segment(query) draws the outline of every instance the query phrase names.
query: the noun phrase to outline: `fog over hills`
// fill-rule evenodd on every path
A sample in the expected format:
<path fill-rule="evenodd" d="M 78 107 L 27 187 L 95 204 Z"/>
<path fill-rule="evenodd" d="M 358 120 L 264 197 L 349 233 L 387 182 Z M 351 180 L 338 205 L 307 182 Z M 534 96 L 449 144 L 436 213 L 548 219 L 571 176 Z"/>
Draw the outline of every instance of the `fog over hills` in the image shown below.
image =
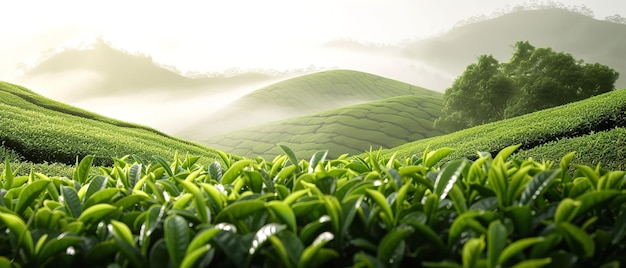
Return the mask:
<path fill-rule="evenodd" d="M 349 39 L 339 39 L 317 46 L 303 57 L 302 67 L 286 71 L 232 69 L 221 73 L 181 72 L 172 67 L 156 61 L 149 55 L 128 52 L 112 45 L 103 37 L 87 47 L 74 49 L 68 48 L 55 52 L 31 67 L 15 82 L 29 87 L 46 96 L 108 116 L 150 126 L 171 134 L 179 134 L 186 138 L 198 138 L 187 131 L 202 124 L 203 130 L 210 118 L 222 118 L 232 107 L 221 109 L 228 105 L 237 105 L 246 94 L 285 80 L 307 74 L 339 68 L 365 72 L 441 92 L 448 88 L 456 77 L 481 54 L 491 54 L 502 61 L 507 61 L 512 54 L 515 41 L 527 40 L 537 47 L 550 47 L 556 50 L 571 53 L 574 57 L 590 63 L 596 62 L 610 66 L 622 74 L 616 85 L 619 89 L 626 87 L 626 44 L 621 40 L 626 34 L 626 24 L 598 20 L 588 16 L 562 9 L 542 9 L 512 12 L 478 22 L 455 27 L 449 31 L 427 39 L 407 41 L 397 44 L 378 44 Z M 281 109 L 301 109 L 305 113 L 319 112 L 327 109 L 369 101 L 358 99 L 337 101 L 341 104 L 324 103 L 315 110 L 285 106 Z M 219 120 L 225 131 L 235 130 L 237 120 Z M 284 119 L 294 115 L 285 113 L 279 116 L 262 117 L 264 121 Z M 250 122 L 260 118 L 256 115 L 246 119 Z M 236 108 L 242 110 L 249 109 L 249 105 Z M 201 58 L 207 62 L 211 58 Z"/>
<path fill-rule="evenodd" d="M 528 41 L 536 47 L 550 47 L 556 51 L 562 51 L 572 54 L 575 58 L 584 60 L 589 63 L 601 63 L 617 70 L 623 75 L 616 83 L 616 88 L 626 88 L 626 44 L 623 38 L 626 34 L 626 24 L 622 24 L 599 20 L 580 14 L 561 9 L 546 9 L 513 12 L 500 17 L 459 27 L 441 36 L 413 43 L 404 48 L 404 53 L 409 57 L 423 61 L 434 67 L 456 75 L 462 73 L 466 66 L 476 61 L 478 56 L 484 54 L 491 54 L 501 61 L 508 61 L 512 54 L 515 41 Z"/>

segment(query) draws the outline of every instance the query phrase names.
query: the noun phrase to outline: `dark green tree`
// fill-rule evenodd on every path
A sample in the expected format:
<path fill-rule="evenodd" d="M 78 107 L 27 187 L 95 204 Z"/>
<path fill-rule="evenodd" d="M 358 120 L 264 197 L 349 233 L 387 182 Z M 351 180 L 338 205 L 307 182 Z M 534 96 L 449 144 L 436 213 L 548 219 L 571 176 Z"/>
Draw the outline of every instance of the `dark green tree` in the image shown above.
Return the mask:
<path fill-rule="evenodd" d="M 444 115 L 435 122 L 436 126 L 445 129 L 453 130 L 460 129 L 488 122 L 493 121 L 493 118 L 502 118 L 506 103 L 501 100 L 508 99 L 513 92 L 513 81 L 505 75 L 502 70 L 502 66 L 495 58 L 490 55 L 481 55 L 477 63 L 469 65 L 464 73 L 454 81 L 453 85 L 444 94 Z"/>
<path fill-rule="evenodd" d="M 490 55 L 483 55 L 478 58 L 478 62 L 470 65 L 466 69 L 445 92 L 443 99 L 444 103 L 443 114 L 434 124 L 439 128 L 448 131 L 452 131 L 528 113 L 576 101 L 613 90 L 619 74 L 614 70 L 602 64 L 587 64 L 567 53 L 553 51 L 551 48 L 536 48 L 528 42 L 516 42 L 515 51 L 508 63 L 500 63 Z"/>

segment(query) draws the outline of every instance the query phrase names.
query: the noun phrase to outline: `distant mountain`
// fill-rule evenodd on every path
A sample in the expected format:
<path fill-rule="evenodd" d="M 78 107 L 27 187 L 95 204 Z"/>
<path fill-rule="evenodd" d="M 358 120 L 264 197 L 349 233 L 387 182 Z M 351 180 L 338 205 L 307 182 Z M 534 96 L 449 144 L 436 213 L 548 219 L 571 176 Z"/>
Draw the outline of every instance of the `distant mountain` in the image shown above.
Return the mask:
<path fill-rule="evenodd" d="M 318 151 L 329 150 L 329 157 L 337 157 L 342 154 L 347 153 L 351 155 L 359 154 L 370 149 L 389 148 L 401 145 L 409 142 L 439 135 L 444 133 L 434 128 L 433 123 L 441 114 L 442 106 L 442 96 L 407 95 L 329 110 L 319 113 L 291 118 L 231 132 L 226 134 L 208 138 L 200 141 L 211 147 L 239 155 L 250 157 L 260 156 L 270 159 L 282 153 L 276 144 L 286 145 L 292 149 L 298 158 L 306 159 Z"/>
<path fill-rule="evenodd" d="M 22 79 L 25 83 L 33 82 L 46 85 L 50 80 L 62 78 L 69 80 L 84 79 L 78 88 L 72 91 L 72 98 L 63 98 L 75 100 L 83 98 L 105 96 L 122 96 L 146 91 L 163 90 L 173 92 L 185 92 L 201 90 L 219 91 L 241 85 L 270 81 L 275 78 L 268 74 L 251 72 L 238 74 L 228 77 L 222 76 L 193 78 L 187 77 L 154 62 L 151 57 L 138 54 L 133 54 L 114 48 L 109 44 L 99 39 L 86 49 L 67 49 L 51 56 L 25 72 Z"/>
<path fill-rule="evenodd" d="M 404 54 L 408 57 L 425 62 L 436 68 L 443 70 L 456 77 L 462 73 L 469 64 L 476 62 L 478 55 L 491 54 L 501 61 L 508 61 L 513 54 L 513 45 L 518 41 L 528 41 L 536 47 L 550 47 L 556 51 L 562 51 L 572 54 L 575 58 L 584 60 L 589 63 L 600 63 L 615 69 L 621 74 L 621 78 L 616 83 L 616 88 L 626 88 L 626 43 L 623 39 L 626 35 L 626 24 L 622 24 L 599 20 L 563 9 L 545 9 L 513 12 L 496 18 L 459 27 L 437 37 L 411 43 L 404 48 Z"/>
<path fill-rule="evenodd" d="M 209 114 L 191 127 L 177 134 L 191 140 L 202 141 L 209 137 L 274 121 L 320 112 L 331 109 L 404 95 L 441 96 L 441 93 L 433 91 L 372 74 L 349 70 L 332 70 L 306 75 L 282 81 L 251 92 L 247 94 L 214 113 Z"/>

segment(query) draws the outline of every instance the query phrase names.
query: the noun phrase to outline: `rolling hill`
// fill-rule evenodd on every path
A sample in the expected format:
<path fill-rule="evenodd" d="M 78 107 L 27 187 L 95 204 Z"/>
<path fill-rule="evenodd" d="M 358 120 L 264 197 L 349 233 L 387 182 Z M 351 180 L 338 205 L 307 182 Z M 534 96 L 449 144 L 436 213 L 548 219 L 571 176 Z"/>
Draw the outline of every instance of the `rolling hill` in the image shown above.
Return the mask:
<path fill-rule="evenodd" d="M 212 161 L 218 157 L 214 150 L 191 142 L 171 137 L 156 130 L 143 126 L 128 123 L 105 117 L 43 97 L 24 87 L 0 81 L 0 142 L 1 146 L 0 157 L 9 157 L 14 161 L 25 161 L 35 163 L 58 163 L 70 165 L 74 164 L 77 158 L 82 158 L 87 155 L 95 155 L 95 164 L 100 165 L 107 165 L 112 164 L 112 158 L 133 154 L 145 159 L 150 158 L 154 155 L 171 158 L 176 154 L 184 155 L 189 154 L 203 157 L 207 161 Z"/>
<path fill-rule="evenodd" d="M 515 156 L 524 158 L 529 157 L 539 160 L 559 161 L 561 157 L 573 151 L 577 152 L 576 163 L 591 165 L 602 164 L 602 168 L 626 170 L 626 90 L 617 90 L 584 100 L 504 120 L 478 126 L 445 135 L 419 140 L 386 150 L 382 150 L 382 155 L 388 157 L 394 154 L 399 158 L 411 157 L 415 155 L 419 157 L 427 148 L 431 150 L 444 147 L 449 147 L 457 150 L 448 157 L 454 159 L 461 157 L 476 158 L 478 152 L 495 153 L 508 146 L 521 143 L 520 151 Z"/>
<path fill-rule="evenodd" d="M 271 159 L 282 152 L 275 144 L 282 144 L 291 148 L 298 158 L 306 158 L 318 151 L 329 150 L 329 157 L 337 157 L 342 154 L 347 153 L 351 155 L 358 154 L 373 148 L 391 148 L 412 141 L 443 134 L 444 133 L 433 128 L 433 121 L 440 116 L 442 105 L 441 96 L 406 95 L 324 111 L 319 113 L 292 118 L 231 132 L 226 134 L 207 138 L 201 142 L 217 149 L 248 157 L 260 156 Z"/>
<path fill-rule="evenodd" d="M 176 134 L 179 136 L 198 141 L 205 140 L 209 137 L 237 130 L 280 120 L 321 112 L 327 110 L 399 96 L 409 95 L 432 96 L 440 97 L 441 93 L 429 90 L 394 80 L 371 74 L 349 70 L 332 70 L 306 75 L 282 81 L 254 91 L 229 104 L 224 108 L 201 119 L 193 127 Z"/>

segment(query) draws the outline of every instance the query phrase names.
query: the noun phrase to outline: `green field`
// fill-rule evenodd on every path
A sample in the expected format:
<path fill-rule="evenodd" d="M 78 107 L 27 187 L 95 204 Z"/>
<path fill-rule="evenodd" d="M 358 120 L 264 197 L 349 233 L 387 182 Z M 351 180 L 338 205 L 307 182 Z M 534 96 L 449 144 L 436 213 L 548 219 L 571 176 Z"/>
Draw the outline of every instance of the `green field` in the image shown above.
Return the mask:
<path fill-rule="evenodd" d="M 495 152 L 513 144 L 522 144 L 519 157 L 530 157 L 555 161 L 564 155 L 572 151 L 580 152 L 577 162 L 592 165 L 599 163 L 609 168 L 622 169 L 626 168 L 626 107 L 626 90 L 617 90 L 577 102 L 509 119 L 483 125 L 463 130 L 446 135 L 420 140 L 383 151 L 383 155 L 390 156 L 395 153 L 399 157 L 409 157 L 414 154 L 419 154 L 428 148 L 434 149 L 444 147 L 456 148 L 456 152 L 451 154 L 450 158 L 467 157 L 476 157 L 477 152 Z"/>
<path fill-rule="evenodd" d="M 191 142 L 168 136 L 156 130 L 143 126 L 128 123 L 108 118 L 45 98 L 25 88 L 0 81 L 0 139 L 2 147 L 0 151 L 0 157 L 8 156 L 14 161 L 24 161 L 34 163 L 56 163 L 70 165 L 75 164 L 77 157 L 81 158 L 87 155 L 95 155 L 95 164 L 100 165 L 112 165 L 112 157 L 119 157 L 132 154 L 144 158 L 150 158 L 154 155 L 171 158 L 177 153 L 182 155 L 189 154 L 205 157 L 208 161 L 218 158 L 214 150 Z"/>
<path fill-rule="evenodd" d="M 441 93 L 422 88 L 398 81 L 371 74 L 349 70 L 333 70 L 301 76 L 270 85 L 247 94 L 217 111 L 203 118 L 190 128 L 176 134 L 191 140 L 203 141 L 210 137 L 240 129 L 251 127 L 275 121 L 316 113 L 323 112 L 327 110 L 399 96 L 412 95 L 442 97 Z"/>
<path fill-rule="evenodd" d="M 53 101 L 17 85 L 0 82 L 0 157 L 7 158 L 0 171 L 0 266 L 92 266 L 98 264 L 125 267 L 163 266 L 182 267 L 208 266 L 229 267 L 315 267 L 330 266 L 349 267 L 473 267 L 478 264 L 493 267 L 533 267 L 538 265 L 596 267 L 618 267 L 626 262 L 622 253 L 626 248 L 625 178 L 626 158 L 626 90 L 618 90 L 578 102 L 445 135 L 422 139 L 398 147 L 351 156 L 328 157 L 324 152 L 302 151 L 300 156 L 283 147 L 280 156 L 233 158 L 207 147 L 165 135 L 147 127 L 121 122 Z M 264 125 L 269 130 L 290 129 L 289 137 L 304 141 L 307 135 L 327 128 L 334 136 L 323 143 L 335 150 L 360 138 L 370 142 L 406 136 L 411 125 L 421 134 L 434 119 L 442 97 L 414 94 L 365 103 L 283 121 L 294 126 Z"/>
<path fill-rule="evenodd" d="M 260 156 L 270 159 L 283 152 L 275 144 L 282 144 L 291 148 L 299 158 L 306 158 L 318 151 L 328 150 L 331 158 L 347 153 L 351 155 L 359 154 L 372 148 L 391 148 L 412 141 L 443 134 L 444 133 L 433 128 L 433 121 L 440 116 L 442 105 L 441 96 L 433 96 L 407 95 L 330 110 L 323 112 L 279 121 L 248 128 L 209 138 L 202 142 L 211 147 L 242 156 L 251 157 Z"/>

